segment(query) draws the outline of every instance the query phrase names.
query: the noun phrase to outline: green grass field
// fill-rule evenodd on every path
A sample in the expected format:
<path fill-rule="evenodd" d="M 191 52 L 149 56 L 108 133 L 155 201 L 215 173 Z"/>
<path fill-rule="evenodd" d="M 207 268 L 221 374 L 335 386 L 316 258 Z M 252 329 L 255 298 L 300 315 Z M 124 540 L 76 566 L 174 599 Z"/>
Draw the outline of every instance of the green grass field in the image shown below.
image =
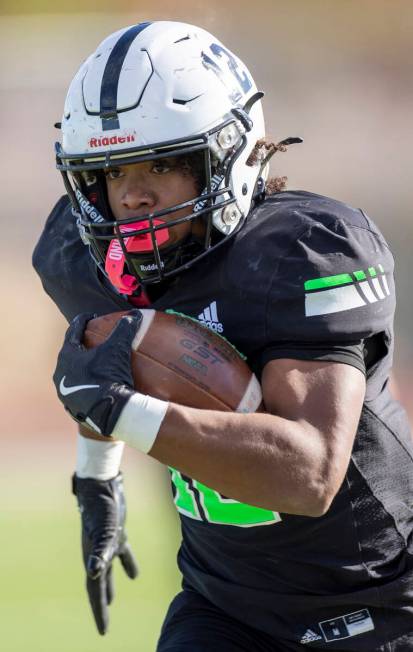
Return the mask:
<path fill-rule="evenodd" d="M 180 580 L 175 561 L 179 540 L 177 520 L 170 504 L 166 482 L 160 478 L 158 469 L 145 470 L 139 479 L 136 468 L 125 473 L 128 501 L 128 531 L 130 540 L 140 566 L 140 576 L 135 582 L 128 579 L 117 562 L 115 569 L 115 600 L 110 611 L 110 630 L 104 638 L 96 633 L 83 585 L 84 580 L 79 541 L 79 520 L 74 497 L 70 495 L 68 477 L 44 473 L 2 474 L 2 493 L 6 503 L 0 518 L 2 553 L 0 560 L 0 577 L 1 649 L 5 652 L 96 652 L 108 651 L 115 652 L 150 652 L 154 650 L 161 623 L 170 599 L 179 589 Z"/>

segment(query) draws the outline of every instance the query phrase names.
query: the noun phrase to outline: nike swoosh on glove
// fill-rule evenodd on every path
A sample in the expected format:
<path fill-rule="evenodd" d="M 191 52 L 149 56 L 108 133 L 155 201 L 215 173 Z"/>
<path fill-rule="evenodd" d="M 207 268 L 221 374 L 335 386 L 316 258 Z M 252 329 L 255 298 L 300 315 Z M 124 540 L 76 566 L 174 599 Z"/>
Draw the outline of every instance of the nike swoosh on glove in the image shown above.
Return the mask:
<path fill-rule="evenodd" d="M 95 348 L 87 349 L 82 342 L 84 332 L 87 322 L 97 315 L 83 313 L 75 317 L 67 330 L 62 348 L 58 356 L 56 368 L 53 377 L 58 396 L 65 408 L 76 421 L 86 424 L 100 434 L 110 436 L 125 405 L 134 392 L 131 365 L 132 343 L 142 320 L 142 314 L 138 309 L 134 309 L 120 319 L 108 339 Z"/>

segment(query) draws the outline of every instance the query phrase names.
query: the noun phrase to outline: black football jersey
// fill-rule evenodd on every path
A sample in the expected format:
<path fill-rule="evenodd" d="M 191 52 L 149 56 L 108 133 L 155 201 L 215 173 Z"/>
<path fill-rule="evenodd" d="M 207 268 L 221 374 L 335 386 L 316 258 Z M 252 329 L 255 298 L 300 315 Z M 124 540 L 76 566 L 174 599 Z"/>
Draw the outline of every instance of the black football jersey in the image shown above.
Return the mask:
<path fill-rule="evenodd" d="M 159 310 L 173 309 L 195 318 L 224 336 L 244 354 L 258 375 L 269 360 L 280 358 L 335 361 L 354 366 L 367 375 L 366 396 L 346 478 L 326 515 L 315 518 L 278 513 L 234 501 L 174 469 L 170 469 L 175 503 L 181 517 L 183 540 L 178 559 L 186 587 L 195 590 L 238 619 L 264 631 L 310 648 L 372 652 L 390 638 L 413 630 L 413 444 L 405 413 L 388 391 L 388 379 L 392 361 L 395 296 L 392 255 L 380 231 L 363 212 L 331 199 L 302 191 L 288 191 L 267 198 L 251 212 L 242 231 L 176 279 L 151 306 Z M 131 307 L 98 272 L 77 231 L 67 198 L 62 198 L 51 213 L 34 254 L 34 264 L 47 292 L 68 320 L 83 311 L 102 314 Z"/>

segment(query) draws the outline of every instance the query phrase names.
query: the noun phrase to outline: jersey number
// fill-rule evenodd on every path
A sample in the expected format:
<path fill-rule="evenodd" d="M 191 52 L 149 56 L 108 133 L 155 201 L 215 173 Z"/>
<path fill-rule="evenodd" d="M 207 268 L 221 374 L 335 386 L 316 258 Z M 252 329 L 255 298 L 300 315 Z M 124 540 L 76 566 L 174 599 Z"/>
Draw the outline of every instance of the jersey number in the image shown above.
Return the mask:
<path fill-rule="evenodd" d="M 276 512 L 248 505 L 226 498 L 216 491 L 195 480 L 188 479 L 175 469 L 170 468 L 171 477 L 175 492 L 174 501 L 179 512 L 186 516 L 197 520 L 201 520 L 216 524 L 240 527 L 249 527 L 273 524 L 281 521 L 280 515 Z"/>

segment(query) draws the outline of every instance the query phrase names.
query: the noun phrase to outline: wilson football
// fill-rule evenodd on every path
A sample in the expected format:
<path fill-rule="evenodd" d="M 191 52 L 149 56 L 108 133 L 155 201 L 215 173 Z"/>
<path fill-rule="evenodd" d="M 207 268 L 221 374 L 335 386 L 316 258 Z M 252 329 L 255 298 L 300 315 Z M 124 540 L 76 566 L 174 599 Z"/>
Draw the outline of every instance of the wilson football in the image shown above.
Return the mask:
<path fill-rule="evenodd" d="M 239 352 L 226 340 L 195 320 L 177 313 L 166 313 L 148 309 L 142 309 L 143 320 L 132 344 L 132 369 L 135 389 L 144 394 L 196 408 L 226 411 L 253 412 L 257 410 L 262 401 L 261 389 L 257 379 Z M 83 340 L 87 347 L 97 346 L 108 337 L 117 322 L 126 312 L 116 312 L 96 318 L 88 322 Z"/>

